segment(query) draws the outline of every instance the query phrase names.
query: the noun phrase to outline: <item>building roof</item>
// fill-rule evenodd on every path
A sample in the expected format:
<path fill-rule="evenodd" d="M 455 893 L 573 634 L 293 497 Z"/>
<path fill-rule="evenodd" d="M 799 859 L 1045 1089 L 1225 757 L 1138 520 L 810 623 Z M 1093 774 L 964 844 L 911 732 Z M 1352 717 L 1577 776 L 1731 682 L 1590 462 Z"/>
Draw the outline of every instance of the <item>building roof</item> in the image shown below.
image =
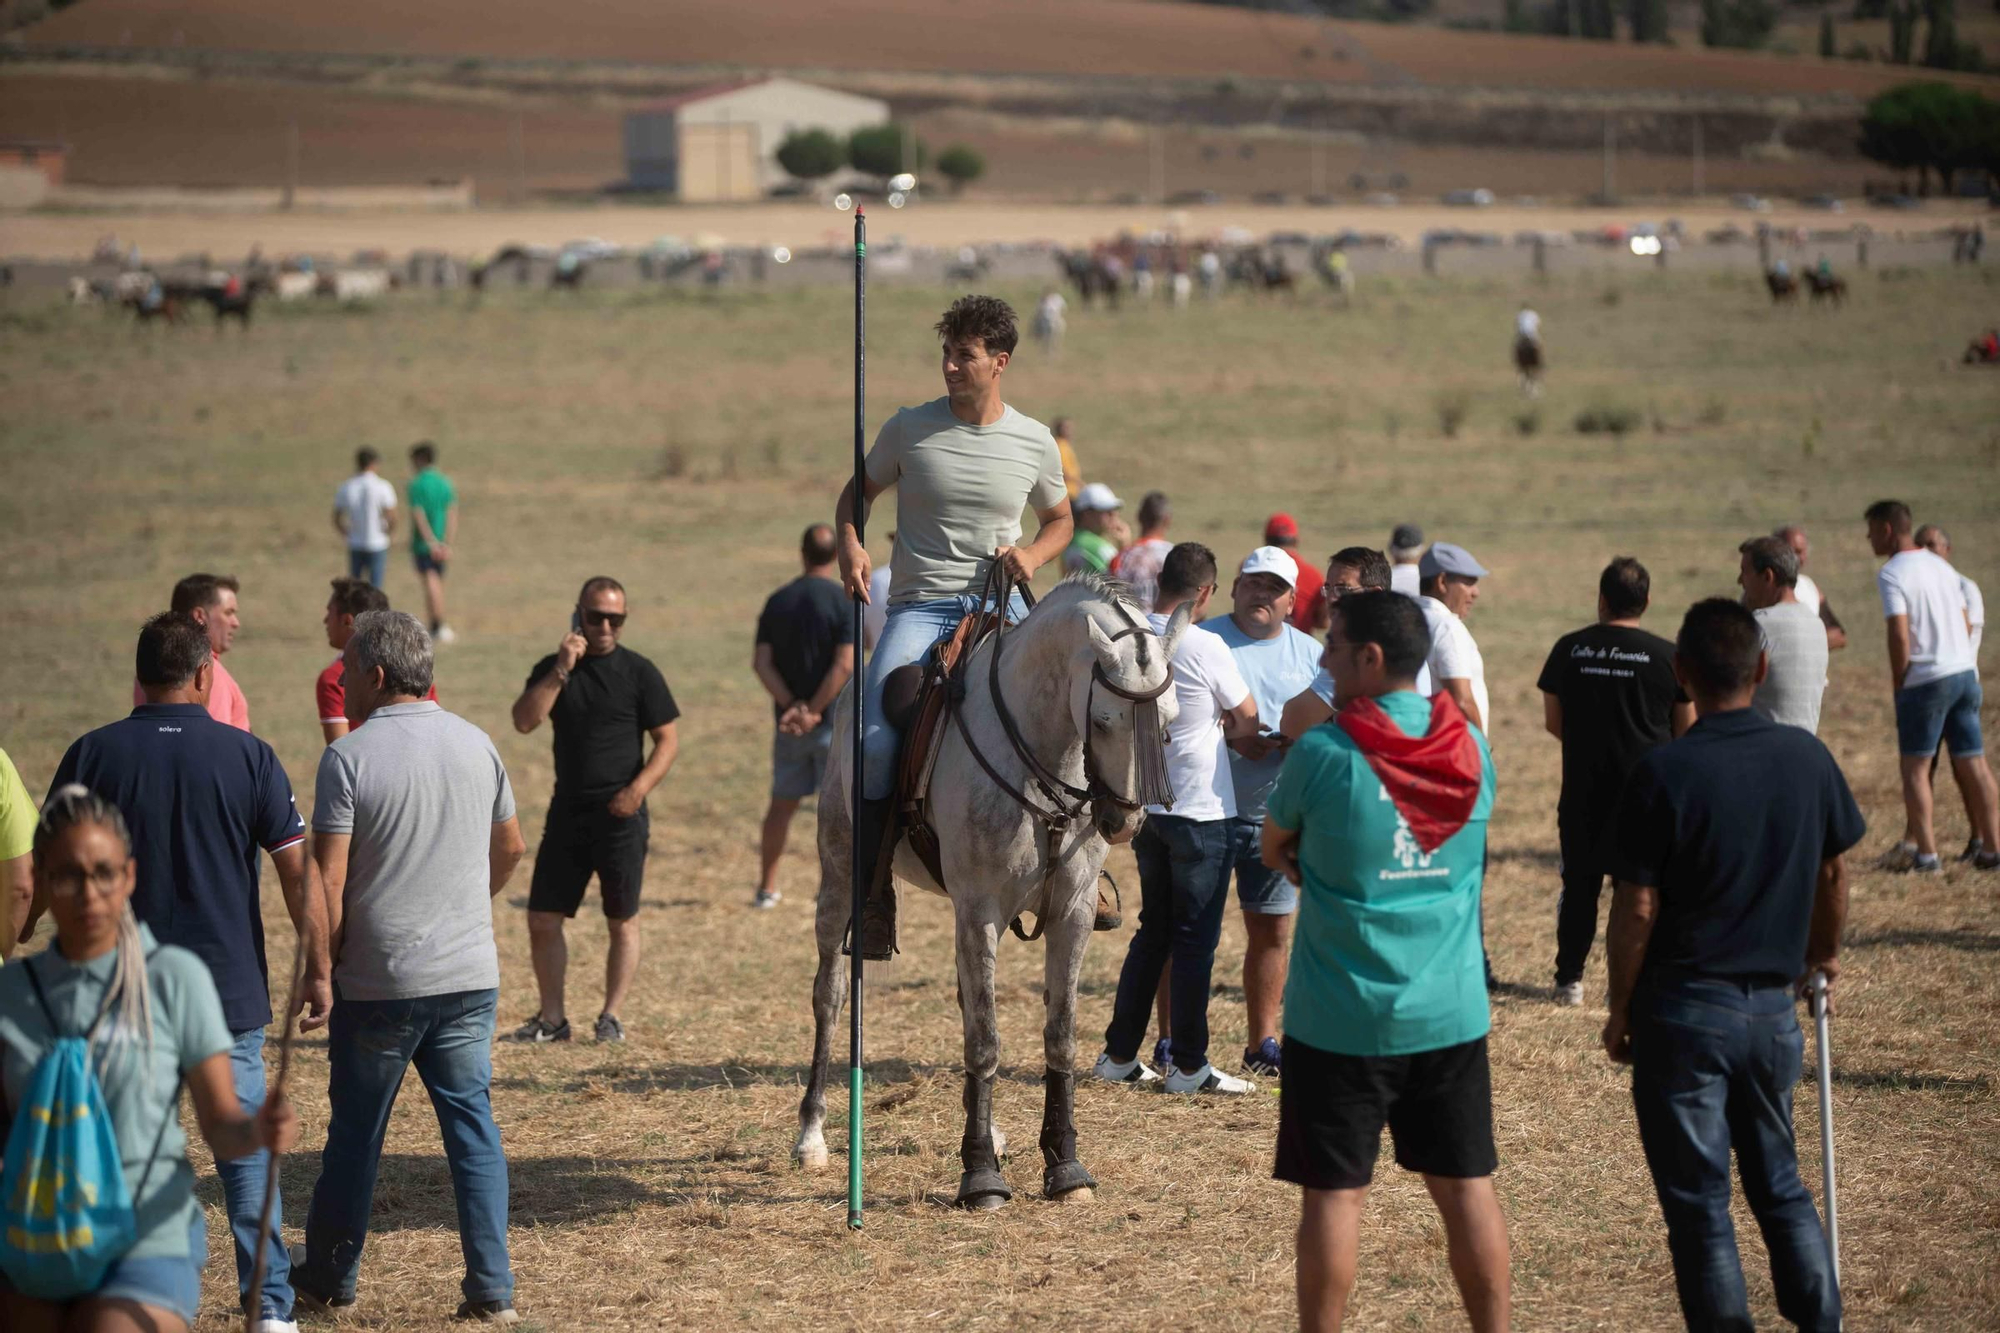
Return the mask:
<path fill-rule="evenodd" d="M 776 81 L 768 75 L 721 82 L 693 89 L 659 100 L 648 103 L 637 109 L 643 112 L 663 112 L 677 110 L 718 96 Z"/>

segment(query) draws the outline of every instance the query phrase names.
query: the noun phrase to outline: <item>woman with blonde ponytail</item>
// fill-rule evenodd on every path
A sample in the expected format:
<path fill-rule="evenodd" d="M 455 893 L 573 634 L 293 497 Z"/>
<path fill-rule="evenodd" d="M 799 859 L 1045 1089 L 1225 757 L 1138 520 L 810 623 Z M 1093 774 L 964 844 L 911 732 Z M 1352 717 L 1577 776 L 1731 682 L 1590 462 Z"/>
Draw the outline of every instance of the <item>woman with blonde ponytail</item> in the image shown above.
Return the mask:
<path fill-rule="evenodd" d="M 90 1033 L 90 1053 L 115 1133 L 138 1220 L 137 1239 L 93 1293 L 65 1305 L 25 1298 L 0 1279 L 0 1327 L 12 1333 L 187 1333 L 198 1310 L 207 1234 L 177 1113 L 181 1085 L 190 1091 L 201 1132 L 217 1159 L 234 1159 L 264 1148 L 282 1152 L 296 1140 L 296 1119 L 285 1100 L 269 1098 L 254 1119 L 240 1111 L 228 1059 L 232 1040 L 209 969 L 191 952 L 157 943 L 129 909 L 136 873 L 126 826 L 117 808 L 78 784 L 52 794 L 36 831 L 32 855 L 37 894 L 45 896 L 57 930 L 51 948 L 0 970 L 0 1137 L 4 1137 L 39 1059 L 59 1037 Z M 0 1193 L 11 1192 L 13 1183 L 0 1179 Z"/>

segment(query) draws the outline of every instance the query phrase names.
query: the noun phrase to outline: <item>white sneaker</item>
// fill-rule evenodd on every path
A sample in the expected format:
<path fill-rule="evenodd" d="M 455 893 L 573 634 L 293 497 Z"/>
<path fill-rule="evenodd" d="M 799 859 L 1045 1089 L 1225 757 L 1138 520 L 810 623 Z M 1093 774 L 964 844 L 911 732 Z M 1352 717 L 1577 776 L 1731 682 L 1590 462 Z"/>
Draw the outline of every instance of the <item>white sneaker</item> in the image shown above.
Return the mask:
<path fill-rule="evenodd" d="M 450 644 L 456 641 L 456 634 L 448 624 L 441 624 L 433 637 L 434 642 L 440 644 Z"/>
<path fill-rule="evenodd" d="M 1251 1081 L 1220 1072 L 1210 1064 L 1204 1064 L 1199 1070 L 1184 1072 L 1173 1066 L 1169 1066 L 1164 1081 L 1165 1090 L 1172 1093 L 1185 1094 L 1208 1093 L 1240 1095 L 1255 1092 L 1255 1084 Z"/>
<path fill-rule="evenodd" d="M 1909 870 L 1916 858 L 1918 849 L 1915 843 L 1907 841 L 1899 841 L 1881 855 L 1875 864 L 1878 869 L 1900 872 Z"/>
<path fill-rule="evenodd" d="M 1160 1081 L 1160 1075 L 1136 1057 L 1128 1062 L 1116 1062 L 1105 1052 L 1099 1056 L 1093 1068 L 1093 1076 L 1108 1083 L 1128 1085 L 1142 1085 Z"/>
<path fill-rule="evenodd" d="M 252 1326 L 252 1333 L 299 1333 L 297 1322 L 267 1317 L 256 1321 Z"/>
<path fill-rule="evenodd" d="M 1555 1003 L 1562 1007 L 1581 1007 L 1584 1002 L 1583 984 L 1579 981 L 1553 987 L 1553 996 Z"/>

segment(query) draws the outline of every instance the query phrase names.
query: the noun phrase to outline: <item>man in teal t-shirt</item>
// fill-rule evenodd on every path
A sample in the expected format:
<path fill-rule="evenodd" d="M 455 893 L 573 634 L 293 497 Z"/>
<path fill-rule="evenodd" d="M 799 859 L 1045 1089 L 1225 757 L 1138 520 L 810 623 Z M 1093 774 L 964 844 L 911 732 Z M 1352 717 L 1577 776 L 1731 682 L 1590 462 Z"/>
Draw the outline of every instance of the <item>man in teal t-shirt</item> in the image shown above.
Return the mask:
<path fill-rule="evenodd" d="M 1263 837 L 1264 858 L 1303 889 L 1284 1005 L 1280 1120 L 1275 1177 L 1305 1187 L 1297 1260 L 1302 1324 L 1338 1328 L 1356 1263 L 1359 1220 L 1386 1124 L 1399 1166 L 1422 1174 L 1444 1221 L 1452 1266 L 1474 1328 L 1505 1328 L 1510 1304 L 1506 1227 L 1490 1177 L 1496 1168 L 1486 1036 L 1490 1025 L 1480 937 L 1479 905 L 1494 775 L 1488 743 L 1445 692 L 1425 700 L 1413 687 L 1429 649 L 1429 629 L 1416 602 L 1390 592 L 1368 591 L 1335 601 L 1322 663 L 1334 679 L 1341 712 L 1294 743 L 1270 799 Z"/>
<path fill-rule="evenodd" d="M 412 516 L 412 548 L 416 569 L 424 587 L 430 631 L 436 643 L 451 643 L 455 636 L 445 619 L 443 579 L 457 534 L 456 494 L 451 482 L 436 466 L 437 450 L 433 444 L 424 440 L 409 450 L 414 475 L 407 489 L 408 503 Z"/>

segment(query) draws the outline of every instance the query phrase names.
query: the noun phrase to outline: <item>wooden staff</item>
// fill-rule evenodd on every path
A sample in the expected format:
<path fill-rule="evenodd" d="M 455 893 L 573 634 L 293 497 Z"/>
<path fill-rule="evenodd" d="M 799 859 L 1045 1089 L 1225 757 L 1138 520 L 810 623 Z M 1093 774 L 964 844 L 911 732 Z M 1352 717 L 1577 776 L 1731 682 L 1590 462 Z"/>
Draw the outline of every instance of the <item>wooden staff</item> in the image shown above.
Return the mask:
<path fill-rule="evenodd" d="M 249 1289 L 249 1301 L 244 1310 L 244 1333 L 253 1333 L 262 1311 L 262 1286 L 267 1270 L 267 1255 L 272 1233 L 274 1208 L 278 1195 L 281 1155 L 275 1148 L 269 1150 L 264 1197 L 254 1253 L 254 1262 Z M 306 946 L 302 940 L 295 950 L 290 987 L 280 1027 L 278 1068 L 275 1079 L 267 1089 L 265 1103 L 284 1099 L 290 1063 L 296 1014 L 299 1008 L 305 973 Z"/>

